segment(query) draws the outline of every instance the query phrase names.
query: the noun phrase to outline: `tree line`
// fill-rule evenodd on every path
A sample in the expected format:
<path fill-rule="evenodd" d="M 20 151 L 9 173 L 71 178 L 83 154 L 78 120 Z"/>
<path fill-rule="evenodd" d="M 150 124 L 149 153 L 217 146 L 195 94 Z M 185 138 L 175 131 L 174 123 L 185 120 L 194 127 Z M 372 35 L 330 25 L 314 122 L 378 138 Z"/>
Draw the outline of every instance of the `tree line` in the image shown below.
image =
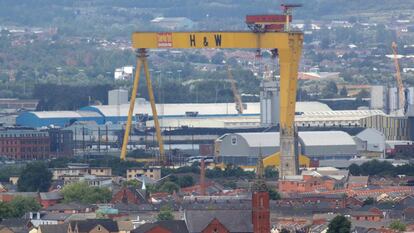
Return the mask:
<path fill-rule="evenodd" d="M 393 166 L 390 162 L 386 161 L 371 160 L 360 165 L 355 164 L 351 164 L 348 169 L 349 169 L 350 174 L 354 175 L 355 176 L 372 176 L 376 175 L 381 176 L 390 176 L 394 177 L 398 175 L 414 176 L 414 165 L 412 164 L 407 164 L 400 166 Z"/>

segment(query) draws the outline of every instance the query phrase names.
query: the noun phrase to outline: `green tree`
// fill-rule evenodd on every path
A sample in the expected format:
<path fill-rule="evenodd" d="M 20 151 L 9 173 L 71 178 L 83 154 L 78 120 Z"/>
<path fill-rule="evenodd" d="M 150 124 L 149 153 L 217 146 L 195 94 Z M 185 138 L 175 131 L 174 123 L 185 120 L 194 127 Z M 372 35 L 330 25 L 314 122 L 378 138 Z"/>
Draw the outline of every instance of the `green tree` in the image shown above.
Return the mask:
<path fill-rule="evenodd" d="M 172 213 L 172 211 L 173 211 L 171 207 L 167 205 L 166 205 L 162 207 L 161 206 L 160 212 L 158 214 L 157 219 L 158 221 L 167 220 L 173 220 L 174 218 L 174 217 Z"/>
<path fill-rule="evenodd" d="M 9 218 L 13 217 L 13 210 L 10 205 L 10 203 L 4 202 L 0 202 L 0 219 Z"/>
<path fill-rule="evenodd" d="M 192 186 L 194 185 L 194 181 L 193 177 L 189 175 L 186 175 L 178 178 L 178 182 L 179 186 L 183 188 L 186 187 Z"/>
<path fill-rule="evenodd" d="M 351 227 L 351 222 L 345 217 L 341 215 L 339 215 L 332 219 L 328 226 L 328 230 L 327 233 L 350 233 Z"/>
<path fill-rule="evenodd" d="M 333 81 L 329 81 L 323 89 L 322 92 L 322 96 L 325 98 L 331 98 L 337 96 L 338 92 L 338 89 L 336 83 Z"/>
<path fill-rule="evenodd" d="M 278 178 L 279 174 L 278 175 L 278 170 L 276 168 L 271 166 L 267 166 L 265 169 L 265 178 Z"/>
<path fill-rule="evenodd" d="M 112 198 L 112 194 L 110 190 L 106 188 L 94 187 L 90 187 L 87 183 L 83 182 L 74 183 L 63 186 L 62 193 L 65 203 L 74 202 L 79 202 L 88 204 L 105 203 L 109 202 Z"/>
<path fill-rule="evenodd" d="M 28 164 L 23 170 L 19 178 L 17 186 L 20 192 L 47 192 L 51 184 L 52 174 L 48 169 L 45 163 L 41 162 L 34 162 Z"/>
<path fill-rule="evenodd" d="M 175 183 L 170 181 L 167 181 L 165 182 L 160 186 L 159 191 L 166 192 L 170 193 L 171 194 L 175 191 L 177 192 L 178 191 L 180 187 Z"/>
<path fill-rule="evenodd" d="M 346 87 L 345 86 L 343 87 L 342 88 L 339 93 L 340 96 L 343 97 L 347 97 L 348 95 L 348 93 Z"/>
<path fill-rule="evenodd" d="M 355 176 L 359 176 L 361 173 L 361 169 L 359 165 L 355 164 L 351 164 L 348 168 L 349 171 L 351 175 Z"/>
<path fill-rule="evenodd" d="M 216 54 L 212 56 L 211 61 L 214 64 L 222 64 L 223 60 L 224 62 L 225 57 L 223 52 L 217 52 Z"/>
<path fill-rule="evenodd" d="M 400 232 L 404 232 L 406 229 L 406 225 L 399 220 L 396 220 L 392 222 L 389 226 L 390 229 Z"/>
<path fill-rule="evenodd" d="M 41 207 L 39 203 L 37 202 L 35 198 L 29 197 L 17 196 L 9 203 L 11 210 L 12 208 L 12 217 L 16 217 L 19 218 L 23 216 L 26 212 L 33 211 L 38 211 Z"/>
<path fill-rule="evenodd" d="M 142 183 L 137 180 L 133 179 L 135 180 L 131 180 L 123 182 L 122 184 L 124 187 L 128 187 L 139 188 L 142 186 Z"/>
<path fill-rule="evenodd" d="M 270 200 L 279 200 L 281 197 L 279 193 L 278 191 L 277 193 L 277 191 L 273 189 L 269 189 L 269 196 Z"/>
<path fill-rule="evenodd" d="M 7 166 L 2 166 L 0 169 L 0 181 L 3 182 L 9 182 L 9 178 L 12 176 L 20 176 L 22 169 L 23 171 L 24 166 L 18 165 L 5 165 Z"/>

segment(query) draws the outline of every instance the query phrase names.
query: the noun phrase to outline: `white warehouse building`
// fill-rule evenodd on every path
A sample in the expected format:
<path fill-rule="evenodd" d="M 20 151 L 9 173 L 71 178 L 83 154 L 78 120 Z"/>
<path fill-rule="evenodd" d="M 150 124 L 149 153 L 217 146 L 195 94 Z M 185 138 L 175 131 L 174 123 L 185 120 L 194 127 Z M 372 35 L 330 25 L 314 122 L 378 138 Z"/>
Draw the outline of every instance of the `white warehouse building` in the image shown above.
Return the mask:
<path fill-rule="evenodd" d="M 260 152 L 265 157 L 279 151 L 280 145 L 279 132 L 262 132 L 260 133 L 235 133 L 225 134 L 216 140 L 216 154 L 221 162 L 238 165 L 255 165 Z M 304 132 L 299 132 L 299 149 L 302 154 L 312 159 L 323 160 L 339 160 L 350 159 L 358 155 L 357 146 L 351 135 L 342 131 L 308 131 Z"/>

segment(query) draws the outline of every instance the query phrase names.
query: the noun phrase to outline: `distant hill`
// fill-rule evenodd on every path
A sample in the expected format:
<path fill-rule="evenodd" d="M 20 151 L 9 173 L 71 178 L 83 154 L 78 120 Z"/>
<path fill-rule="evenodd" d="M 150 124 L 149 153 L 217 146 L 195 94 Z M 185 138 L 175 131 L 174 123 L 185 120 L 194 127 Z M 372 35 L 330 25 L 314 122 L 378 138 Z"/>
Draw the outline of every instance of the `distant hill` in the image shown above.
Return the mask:
<path fill-rule="evenodd" d="M 125 33 L 139 27 L 145 29 L 149 26 L 141 22 L 147 22 L 155 16 L 183 16 L 198 21 L 203 20 L 211 22 L 219 22 L 223 25 L 236 23 L 247 14 L 270 13 L 280 12 L 279 6 L 282 2 L 297 3 L 302 3 L 303 7 L 297 10 L 295 15 L 297 19 L 308 19 L 317 20 L 322 18 L 333 19 L 347 19 L 352 16 L 359 17 L 374 17 L 373 21 L 380 17 L 384 17 L 391 14 L 395 16 L 404 16 L 411 17 L 410 12 L 414 11 L 414 0 L 291 0 L 287 1 L 281 0 L 206 0 L 202 1 L 192 0 L 72 0 L 0 0 L 0 25 L 45 26 L 57 26 L 63 29 L 66 33 L 81 34 L 108 31 L 108 32 Z M 231 18 L 233 21 L 226 20 Z"/>

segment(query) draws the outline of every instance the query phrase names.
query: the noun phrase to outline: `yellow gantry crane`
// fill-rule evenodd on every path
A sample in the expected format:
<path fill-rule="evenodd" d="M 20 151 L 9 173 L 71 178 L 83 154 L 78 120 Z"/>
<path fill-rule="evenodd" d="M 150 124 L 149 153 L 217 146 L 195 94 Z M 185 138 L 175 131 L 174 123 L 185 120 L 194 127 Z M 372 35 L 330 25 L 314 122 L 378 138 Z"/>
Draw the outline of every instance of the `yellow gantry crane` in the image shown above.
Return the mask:
<path fill-rule="evenodd" d="M 303 42 L 303 33 L 298 31 L 291 31 L 289 25 L 291 18 L 291 12 L 289 9 L 299 5 L 282 5 L 285 10 L 285 15 L 259 15 L 246 17 L 246 22 L 252 30 L 250 31 L 245 31 L 185 32 L 136 32 L 132 34 L 132 46 L 136 50 L 138 58 L 127 123 L 126 125 L 121 154 L 121 159 L 125 159 L 127 150 L 128 140 L 134 108 L 142 63 L 144 68 L 153 115 L 157 138 L 160 150 L 160 159 L 161 163 L 165 164 L 166 160 L 164 152 L 164 147 L 152 90 L 147 58 L 147 49 L 256 49 L 254 50 L 267 49 L 278 52 L 280 68 L 280 154 L 281 152 L 279 172 L 281 178 L 287 175 L 296 175 L 298 171 L 297 134 L 294 124 L 298 70 Z"/>
<path fill-rule="evenodd" d="M 405 106 L 405 102 L 404 87 L 401 76 L 400 68 L 398 60 L 397 44 L 396 42 L 392 42 L 392 47 L 394 58 L 394 62 L 396 71 L 395 78 L 396 78 L 399 97 L 398 103 L 399 105 L 399 109 L 403 109 L 404 111 Z"/>
<path fill-rule="evenodd" d="M 243 114 L 244 107 L 243 104 L 242 99 L 238 91 L 236 84 L 236 82 L 232 74 L 230 66 L 227 66 L 227 76 L 230 82 L 232 91 L 233 92 L 234 100 L 236 105 L 236 109 L 238 113 L 239 114 Z"/>

